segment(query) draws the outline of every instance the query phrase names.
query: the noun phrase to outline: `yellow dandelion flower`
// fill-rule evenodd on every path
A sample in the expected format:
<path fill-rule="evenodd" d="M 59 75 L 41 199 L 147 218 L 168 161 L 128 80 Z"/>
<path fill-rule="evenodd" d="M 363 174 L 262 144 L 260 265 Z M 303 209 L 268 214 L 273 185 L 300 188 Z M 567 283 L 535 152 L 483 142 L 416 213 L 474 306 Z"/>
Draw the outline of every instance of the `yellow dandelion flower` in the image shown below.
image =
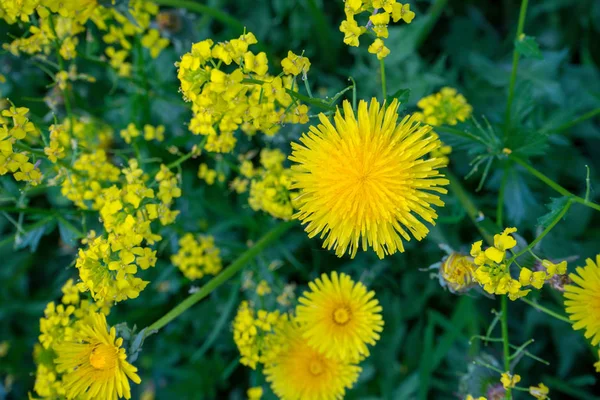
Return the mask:
<path fill-rule="evenodd" d="M 600 307 L 600 254 L 597 254 L 595 263 L 591 258 L 587 258 L 585 267 L 576 267 L 576 273 L 569 274 L 569 278 L 573 281 L 573 284 L 565 286 L 565 294 L 564 292 L 566 310 L 575 330 L 585 329 L 585 337 L 591 339 L 592 345 L 596 346 L 600 341 L 600 314 L 597 312 Z"/>
<path fill-rule="evenodd" d="M 105 315 L 100 313 L 95 313 L 90 315 L 89 319 L 80 326 L 73 341 L 66 341 L 54 346 L 57 356 L 56 363 L 58 372 L 64 373 L 63 378 L 64 387 L 67 393 L 67 398 L 77 398 L 81 396 L 87 398 L 100 398 L 108 400 L 114 400 L 122 398 L 131 399 L 129 379 L 138 384 L 142 381 L 136 373 L 137 369 L 126 361 L 125 349 L 121 348 L 123 342 L 123 338 L 116 338 L 116 331 L 114 327 L 108 330 Z"/>
<path fill-rule="evenodd" d="M 270 384 L 275 394 L 283 400 L 334 400 L 343 398 L 346 389 L 350 389 L 358 378 L 361 368 L 353 364 L 329 358 L 312 348 L 303 337 L 301 328 L 296 322 L 288 321 L 277 334 L 284 345 L 282 349 L 265 368 L 266 379 Z"/>
<path fill-rule="evenodd" d="M 343 273 L 339 274 L 334 271 L 330 277 L 325 274 L 309 284 L 311 291 L 303 294 L 296 309 L 297 321 L 306 325 L 304 335 L 310 346 L 332 358 L 343 360 L 357 360 L 370 354 L 366 344 L 374 345 L 379 338 L 384 324 L 381 314 L 382 309 L 373 291 L 368 292 L 366 287 L 360 282 L 355 282 L 347 275 Z"/>
<path fill-rule="evenodd" d="M 410 240 L 409 231 L 418 241 L 426 236 L 429 230 L 421 220 L 434 224 L 437 214 L 431 205 L 444 206 L 443 202 L 436 193 L 447 193 L 443 186 L 449 183 L 438 170 L 445 164 L 442 159 L 424 156 L 441 146 L 441 142 L 430 135 L 431 127 L 418 123 L 414 117 L 406 116 L 399 124 L 397 110 L 399 104 L 396 99 L 388 106 L 381 106 L 374 98 L 368 106 L 364 100 L 359 103 L 357 120 L 348 100 L 343 103 L 344 117 L 338 109 L 334 117 L 335 127 L 324 114 L 318 115 L 322 124 L 310 127 L 310 132 L 302 135 L 299 143 L 293 143 L 290 159 L 297 164 L 292 166 L 292 189 L 299 189 L 300 193 L 296 200 L 299 211 L 295 216 L 307 225 L 305 229 L 311 238 L 319 234 L 325 238 L 323 247 L 334 250 L 340 258 L 348 249 L 353 258 L 360 245 L 365 252 L 371 246 L 381 259 L 386 254 L 404 251 L 403 240 Z"/>

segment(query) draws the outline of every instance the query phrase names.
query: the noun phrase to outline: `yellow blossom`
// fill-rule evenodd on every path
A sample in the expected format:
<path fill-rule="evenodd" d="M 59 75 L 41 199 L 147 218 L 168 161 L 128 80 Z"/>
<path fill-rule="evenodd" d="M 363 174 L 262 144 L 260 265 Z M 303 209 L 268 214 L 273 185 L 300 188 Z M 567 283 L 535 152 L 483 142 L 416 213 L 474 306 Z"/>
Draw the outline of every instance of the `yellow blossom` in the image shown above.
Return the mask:
<path fill-rule="evenodd" d="M 521 381 L 521 379 L 520 375 L 516 374 L 513 375 L 509 372 L 505 372 L 501 374 L 501 382 L 504 388 L 507 389 L 513 388 L 515 387 L 517 383 Z"/>
<path fill-rule="evenodd" d="M 547 386 L 542 383 L 540 383 L 537 387 L 535 386 L 530 386 L 529 389 L 529 393 L 534 397 L 539 400 L 544 400 L 548 399 L 549 389 Z"/>
<path fill-rule="evenodd" d="M 408 115 L 398 122 L 398 103 L 395 99 L 390 105 L 381 107 L 374 98 L 368 106 L 364 100 L 359 103 L 357 120 L 349 101 L 343 101 L 344 117 L 339 109 L 333 118 L 335 127 L 324 114 L 319 114 L 320 124 L 309 128 L 310 132 L 302 135 L 299 143 L 292 143 L 292 155 L 288 158 L 296 164 L 292 166 L 292 189 L 298 189 L 299 194 L 296 201 L 299 211 L 295 216 L 305 225 L 310 238 L 319 235 L 325 238 L 323 247 L 334 250 L 340 258 L 347 250 L 353 258 L 359 249 L 373 248 L 379 257 L 404 251 L 403 240 L 410 240 L 409 231 L 418 241 L 427 236 L 428 230 L 423 221 L 434 224 L 437 215 L 432 205 L 441 206 L 445 205 L 436 193 L 447 193 L 443 186 L 449 183 L 438 170 L 444 162 L 435 158 L 423 158 L 440 143 L 429 135 L 431 127 L 419 123 Z"/>
<path fill-rule="evenodd" d="M 380 39 L 376 39 L 369 47 L 368 49 L 369 53 L 376 54 L 378 59 L 382 59 L 388 56 L 389 55 L 390 51 L 384 44 L 384 42 Z"/>

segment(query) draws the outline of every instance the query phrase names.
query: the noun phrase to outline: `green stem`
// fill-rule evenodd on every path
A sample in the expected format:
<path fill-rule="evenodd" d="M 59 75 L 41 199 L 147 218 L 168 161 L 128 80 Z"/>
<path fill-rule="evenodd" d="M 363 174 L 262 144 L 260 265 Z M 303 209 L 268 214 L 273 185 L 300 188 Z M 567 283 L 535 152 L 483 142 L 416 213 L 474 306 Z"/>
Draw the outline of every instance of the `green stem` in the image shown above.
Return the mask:
<path fill-rule="evenodd" d="M 508 97 L 506 113 L 505 124 L 505 137 L 507 137 L 510 130 L 511 110 L 514 97 L 514 87 L 515 87 L 517 71 L 519 59 L 519 54 L 515 46 L 513 51 L 513 55 L 512 68 L 510 80 Z M 522 0 L 520 11 L 518 24 L 517 31 L 515 36 L 515 40 L 519 40 L 519 38 L 523 32 L 525 19 L 526 14 L 528 5 L 528 0 Z"/>
<path fill-rule="evenodd" d="M 415 50 L 418 49 L 427 38 L 440 17 L 447 2 L 447 0 L 436 0 L 429 8 L 426 15 L 426 21 L 421 30 L 418 34 L 415 44 Z"/>
<path fill-rule="evenodd" d="M 579 117 L 574 120 L 569 122 L 562 125 L 557 128 L 549 130 L 545 132 L 551 133 L 549 132 L 554 133 L 561 132 L 570 128 L 584 121 L 594 117 L 598 115 L 600 115 L 600 108 L 593 110 Z"/>
<path fill-rule="evenodd" d="M 381 78 L 382 90 L 383 100 L 384 102 L 387 98 L 386 80 L 385 71 L 385 63 L 383 58 L 381 59 L 380 60 L 380 70 Z"/>
<path fill-rule="evenodd" d="M 183 8 L 196 13 L 208 15 L 237 31 L 239 31 L 240 34 L 244 32 L 245 27 L 243 23 L 228 14 L 217 9 L 194 1 L 180 0 L 154 0 L 154 4 L 179 8 Z"/>
<path fill-rule="evenodd" d="M 503 295 L 501 298 L 501 325 L 503 348 L 504 369 L 506 372 L 510 372 L 510 350 L 508 332 L 508 315 L 507 296 Z M 512 397 L 510 389 L 506 389 L 506 399 L 510 400 Z"/>
<path fill-rule="evenodd" d="M 530 251 L 543 239 L 566 214 L 572 203 L 570 199 L 563 207 L 562 209 L 554 219 L 544 230 L 541 234 L 537 237 L 526 247 L 517 253 L 512 256 L 508 261 L 507 265 L 510 266 L 517 258 L 526 253 Z"/>
<path fill-rule="evenodd" d="M 295 221 L 287 221 L 279 224 L 267 233 L 250 248 L 242 254 L 223 271 L 208 282 L 196 292 L 189 296 L 162 317 L 146 328 L 146 336 L 148 336 L 166 325 L 208 295 L 214 290 L 226 282 L 239 271 L 252 259 L 283 234 L 295 224 Z"/>
<path fill-rule="evenodd" d="M 181 156 L 181 157 L 169 164 L 167 166 L 168 169 L 172 169 L 176 167 L 177 167 L 190 158 L 195 154 L 194 150 L 193 150 L 189 152 Z"/>
<path fill-rule="evenodd" d="M 516 156 L 511 154 L 509 158 L 525 168 L 529 172 L 533 175 L 564 196 L 568 197 L 574 201 L 594 209 L 600 211 L 600 205 L 575 195 L 567 190 L 551 179 L 536 169 L 525 161 Z"/>
<path fill-rule="evenodd" d="M 506 186 L 508 178 L 509 167 L 507 162 L 505 162 L 503 167 L 501 184 L 498 196 L 498 203 L 496 213 L 496 224 L 501 230 L 503 226 L 503 218 L 505 191 Z"/>
<path fill-rule="evenodd" d="M 497 231 L 497 230 L 491 221 L 483 215 L 483 213 L 478 209 L 462 186 L 457 177 L 452 174 L 448 169 L 445 174 L 450 183 L 449 186 L 450 191 L 456 196 L 463 207 L 474 224 L 488 243 L 493 244 L 493 238 L 491 232 Z"/>
<path fill-rule="evenodd" d="M 310 98 L 313 98 L 312 91 L 311 93 L 310 85 L 308 81 L 308 76 L 307 78 L 306 74 L 303 74 L 302 78 L 301 78 L 304 82 L 305 87 Z"/>
<path fill-rule="evenodd" d="M 551 310 L 535 302 L 530 300 L 525 297 L 521 297 L 520 300 L 533 307 L 540 311 L 545 313 L 553 317 L 558 320 L 571 324 L 572 324 L 572 320 L 571 322 L 568 317 L 565 316 Z"/>

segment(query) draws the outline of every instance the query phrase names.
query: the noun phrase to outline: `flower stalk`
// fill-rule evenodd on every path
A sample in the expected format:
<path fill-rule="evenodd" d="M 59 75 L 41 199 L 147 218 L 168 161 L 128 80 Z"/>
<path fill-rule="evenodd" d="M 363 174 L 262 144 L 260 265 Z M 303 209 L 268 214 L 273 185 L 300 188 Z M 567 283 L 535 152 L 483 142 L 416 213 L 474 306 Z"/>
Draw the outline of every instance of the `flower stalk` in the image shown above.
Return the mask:
<path fill-rule="evenodd" d="M 196 292 L 192 294 L 152 324 L 146 328 L 145 335 L 147 337 L 156 332 L 190 308 L 226 282 L 238 272 L 252 259 L 280 237 L 295 224 L 295 221 L 288 221 L 277 225 L 257 241 L 255 245 L 244 252 L 225 269 L 218 275 L 208 282 Z"/>

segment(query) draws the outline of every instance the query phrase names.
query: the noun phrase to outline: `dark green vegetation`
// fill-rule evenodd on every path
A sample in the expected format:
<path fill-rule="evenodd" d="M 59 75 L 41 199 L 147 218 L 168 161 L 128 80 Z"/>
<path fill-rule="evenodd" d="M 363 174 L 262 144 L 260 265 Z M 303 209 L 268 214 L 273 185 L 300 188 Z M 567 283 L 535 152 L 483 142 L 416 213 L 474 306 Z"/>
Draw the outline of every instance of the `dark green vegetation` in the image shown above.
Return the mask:
<path fill-rule="evenodd" d="M 454 147 L 449 168 L 456 177 L 436 225 L 425 240 L 408 242 L 406 252 L 379 260 L 372 251 L 340 259 L 322 248 L 319 239 L 309 240 L 298 225 L 254 259 L 233 279 L 146 341 L 137 363 L 143 383 L 134 388 L 134 399 L 151 386 L 159 399 L 244 398 L 247 387 L 261 384 L 262 375 L 239 364 L 229 325 L 242 298 L 256 299 L 253 291 L 239 291 L 250 270 L 254 280 L 267 279 L 274 292 L 263 300 L 265 308 L 276 308 L 275 298 L 286 283 L 298 283 L 297 296 L 308 282 L 322 272 L 344 271 L 374 290 L 383 306 L 385 327 L 382 337 L 363 367 L 362 377 L 346 398 L 367 399 L 454 399 L 479 390 L 481 381 L 498 381 L 498 376 L 470 364 L 476 357 L 492 357 L 501 365 L 503 344 L 472 338 L 486 333 L 501 302 L 475 293 L 458 297 L 447 292 L 423 269 L 443 258 L 439 243 L 467 253 L 472 242 L 484 238 L 475 225 L 493 235 L 503 226 L 516 226 L 524 240 L 531 242 L 549 221 L 541 217 L 563 206 L 551 199 L 563 196 L 521 165 L 530 165 L 570 192 L 598 203 L 600 183 L 600 129 L 597 118 L 600 113 L 600 2 L 592 0 L 531 1 L 524 22 L 525 40 L 518 43 L 519 60 L 512 93 L 510 89 L 520 1 L 412 1 L 417 16 L 411 25 L 391 26 L 387 45 L 392 53 L 385 59 L 388 94 L 409 88 L 403 113 L 414 112 L 417 100 L 445 86 L 457 87 L 473 107 L 475 120 L 453 129 L 438 129 L 443 140 Z M 172 145 L 189 150 L 202 139 L 187 132 L 190 110 L 179 94 L 174 62 L 196 42 L 209 37 L 220 41 L 238 36 L 245 27 L 256 35 L 273 68 L 290 49 L 298 54 L 304 49 L 312 64 L 309 77 L 315 97 L 333 96 L 356 80 L 358 98 L 382 97 L 378 60 L 362 46 L 357 49 L 344 46 L 338 27 L 343 17 L 343 1 L 297 0 L 213 1 L 201 6 L 193 1 L 159 0 L 165 6 L 182 6 L 171 11 L 180 24 L 170 37 L 173 44 L 154 61 L 144 52 L 134 52 L 136 67 L 133 79 L 120 79 L 94 56 L 104 44 L 92 41 L 85 43 L 87 55 L 76 60 L 79 71 L 96 77 L 96 83 L 75 83 L 73 111 L 103 120 L 118 132 L 131 122 L 166 125 L 167 138 L 163 144 L 145 143 L 144 155 L 175 160 L 165 149 Z M 97 214 L 80 212 L 53 187 L 22 191 L 10 176 L 0 178 L 0 340 L 11 343 L 7 355 L 0 359 L 0 398 L 23 399 L 33 387 L 33 346 L 39 333 L 39 319 L 47 302 L 58 299 L 63 282 L 78 275 L 73 265 L 80 237 L 98 224 Z M 206 232 L 214 235 L 226 266 L 275 224 L 270 216 L 250 210 L 244 196 L 236 196 L 224 184 L 206 185 L 195 177 L 201 161 L 227 174 L 236 155 L 213 158 L 204 155 L 182 164 L 183 196 L 175 205 L 182 213 L 175 224 L 164 229 L 158 265 L 143 276 L 152 282 L 138 298 L 113 307 L 109 321 L 144 327 L 158 319 L 204 282 L 189 282 L 168 261 L 182 232 Z M 518 346 L 534 338 L 527 350 L 550 365 L 523 356 L 515 370 L 527 386 L 543 382 L 550 387 L 552 398 L 594 399 L 600 391 L 593 365 L 597 360 L 580 332 L 573 331 L 570 325 L 519 301 L 509 303 L 508 331 L 511 343 Z M 570 259 L 569 272 L 600 251 L 600 213 L 575 202 L 564 219 L 537 246 L 538 253 L 549 259 Z M 34 60 L 1 54 L 0 70 L 9 80 L 0 87 L 3 96 L 31 109 L 34 121 L 52 121 L 44 100 L 50 82 Z M 289 142 L 297 139 L 305 127 L 289 125 L 268 141 L 264 136 L 238 142 L 238 152 L 266 146 L 277 147 L 289 154 Z M 564 316 L 562 294 L 548 286 L 528 298 Z M 0 25 L 2 42 L 19 27 Z M 490 336 L 501 337 L 499 323 Z M 525 393 L 515 392 L 514 398 L 531 398 Z M 16 211 L 17 204 L 27 205 L 23 213 Z M 512 149 L 511 158 L 503 154 L 503 148 Z M 281 266 L 269 268 L 276 260 Z M 5 394 L 10 379 L 11 391 Z"/>

